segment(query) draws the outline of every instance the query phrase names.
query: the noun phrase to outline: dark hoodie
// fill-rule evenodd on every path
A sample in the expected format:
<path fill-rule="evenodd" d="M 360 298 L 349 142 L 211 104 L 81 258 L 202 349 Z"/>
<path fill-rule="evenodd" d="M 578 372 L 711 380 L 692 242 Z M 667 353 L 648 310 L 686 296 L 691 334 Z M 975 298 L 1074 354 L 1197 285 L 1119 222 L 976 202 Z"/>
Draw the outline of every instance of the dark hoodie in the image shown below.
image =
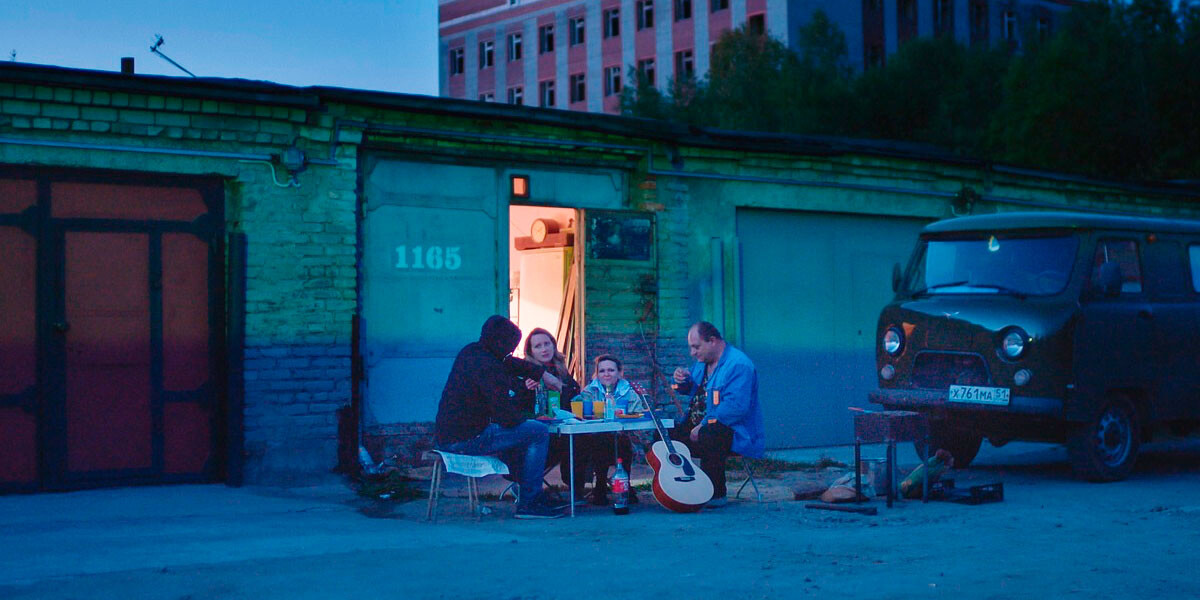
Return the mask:
<path fill-rule="evenodd" d="M 519 328 L 505 317 L 496 315 L 489 318 L 483 325 L 479 341 L 468 344 L 457 355 L 442 394 L 436 419 L 436 438 L 439 446 L 467 440 L 479 435 L 488 424 L 495 423 L 505 428 L 514 427 L 523 421 L 528 410 L 519 400 L 524 394 L 521 378 L 540 379 L 545 369 L 534 363 L 515 358 L 510 355 L 520 341 L 521 335 Z"/>

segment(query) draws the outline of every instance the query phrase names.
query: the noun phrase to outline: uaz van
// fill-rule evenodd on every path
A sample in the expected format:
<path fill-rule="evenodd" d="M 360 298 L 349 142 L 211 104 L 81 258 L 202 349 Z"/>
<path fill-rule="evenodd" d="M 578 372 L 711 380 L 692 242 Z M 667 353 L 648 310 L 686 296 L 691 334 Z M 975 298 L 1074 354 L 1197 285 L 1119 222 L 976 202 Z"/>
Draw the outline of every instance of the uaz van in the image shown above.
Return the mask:
<path fill-rule="evenodd" d="M 961 467 L 972 462 L 984 437 L 997 446 L 1014 439 L 1066 443 L 1075 474 L 1093 481 L 1119 480 L 1131 472 L 1141 443 L 1162 426 L 1184 433 L 1200 422 L 1200 222 L 1089 214 L 1044 212 L 991 214 L 938 221 L 924 227 L 907 269 L 894 268 L 895 299 L 882 310 L 877 327 L 878 388 L 868 399 L 889 409 L 916 410 L 929 416 L 933 446 L 948 449 Z"/>

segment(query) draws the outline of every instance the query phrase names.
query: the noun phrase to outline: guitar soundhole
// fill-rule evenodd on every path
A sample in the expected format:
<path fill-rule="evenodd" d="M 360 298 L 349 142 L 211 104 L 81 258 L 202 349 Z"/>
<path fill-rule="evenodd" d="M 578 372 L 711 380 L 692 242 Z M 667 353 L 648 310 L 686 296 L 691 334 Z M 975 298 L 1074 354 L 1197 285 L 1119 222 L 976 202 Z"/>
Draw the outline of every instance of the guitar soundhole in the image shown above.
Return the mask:
<path fill-rule="evenodd" d="M 669 460 L 674 466 L 678 467 L 682 465 L 683 461 L 682 457 L 677 455 L 673 454 L 669 456 Z"/>

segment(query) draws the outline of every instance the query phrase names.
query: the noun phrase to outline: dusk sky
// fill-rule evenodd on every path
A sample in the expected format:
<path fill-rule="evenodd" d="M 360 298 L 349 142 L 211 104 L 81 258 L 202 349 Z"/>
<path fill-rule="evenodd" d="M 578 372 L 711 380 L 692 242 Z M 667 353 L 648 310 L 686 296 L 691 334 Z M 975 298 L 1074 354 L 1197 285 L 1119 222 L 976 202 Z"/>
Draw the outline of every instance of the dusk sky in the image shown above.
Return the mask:
<path fill-rule="evenodd" d="M 7 0 L 0 3 L 0 59 L 9 60 L 15 50 L 15 61 L 77 68 L 119 71 L 121 56 L 135 57 L 137 73 L 188 76 L 148 50 L 158 33 L 165 37 L 162 52 L 198 76 L 256 79 L 298 86 L 319 85 L 432 95 L 437 95 L 437 0 L 202 0 Z"/>

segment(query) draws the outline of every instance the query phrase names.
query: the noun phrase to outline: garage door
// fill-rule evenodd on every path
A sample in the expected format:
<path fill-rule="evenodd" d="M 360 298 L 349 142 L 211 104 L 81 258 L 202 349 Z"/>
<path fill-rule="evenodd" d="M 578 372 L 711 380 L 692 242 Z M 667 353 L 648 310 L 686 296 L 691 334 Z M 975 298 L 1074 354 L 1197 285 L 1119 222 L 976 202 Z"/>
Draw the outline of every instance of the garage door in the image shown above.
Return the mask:
<path fill-rule="evenodd" d="M 0 176 L 0 313 L 6 318 L 0 341 L 0 490 L 56 489 L 138 482 L 205 481 L 217 475 L 216 431 L 219 414 L 214 377 L 215 322 L 220 320 L 214 222 L 221 201 L 219 188 L 126 183 L 34 175 L 26 178 Z"/>
<path fill-rule="evenodd" d="M 757 365 L 769 447 L 780 448 L 853 443 L 850 406 L 866 407 L 866 394 L 877 385 L 874 366 L 875 327 L 880 309 L 891 300 L 891 273 L 894 262 L 905 262 L 925 221 L 902 218 L 744 209 L 737 212 L 737 230 L 741 251 L 741 312 L 744 348 Z"/>
<path fill-rule="evenodd" d="M 444 382 L 456 355 L 464 344 L 478 339 L 481 325 L 488 315 L 507 312 L 508 297 L 500 298 L 502 271 L 508 263 L 500 257 L 502 240 L 507 241 L 498 204 L 497 186 L 500 175 L 496 169 L 469 166 L 380 160 L 369 161 L 365 180 L 366 212 L 363 228 L 364 237 L 362 315 L 363 353 L 366 370 L 363 419 L 368 424 L 433 421 Z"/>

